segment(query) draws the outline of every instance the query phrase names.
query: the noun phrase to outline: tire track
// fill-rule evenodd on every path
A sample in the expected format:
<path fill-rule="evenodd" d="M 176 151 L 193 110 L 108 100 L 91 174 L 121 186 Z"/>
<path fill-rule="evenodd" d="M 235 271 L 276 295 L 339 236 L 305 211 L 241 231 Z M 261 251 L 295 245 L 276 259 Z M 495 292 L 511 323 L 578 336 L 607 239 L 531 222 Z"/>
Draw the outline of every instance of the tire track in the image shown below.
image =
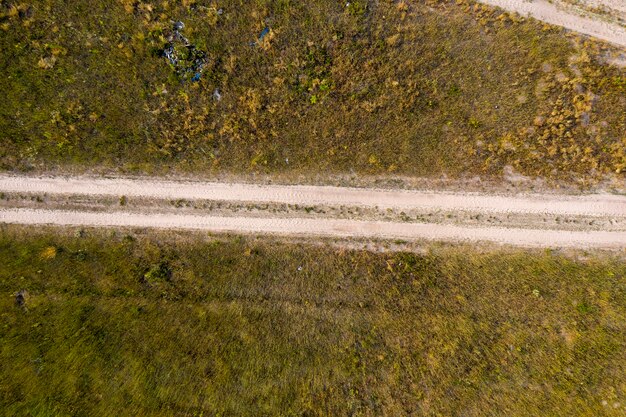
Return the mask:
<path fill-rule="evenodd" d="M 607 225 L 617 224 L 626 220 L 626 196 L 604 194 L 584 195 L 546 195 L 538 194 L 505 196 L 474 193 L 455 193 L 430 191 L 367 189 L 299 185 L 293 186 L 181 181 L 114 178 L 107 179 L 82 177 L 68 178 L 0 175 L 0 192 L 30 195 L 29 200 L 36 199 L 43 209 L 19 206 L 21 199 L 7 199 L 0 210 L 0 223 L 23 224 L 48 224 L 61 226 L 138 227 L 244 233 L 369 238 L 378 239 L 435 240 L 459 242 L 488 242 L 529 247 L 548 247 L 626 249 L 626 231 L 619 228 L 592 230 L 590 225 L 580 224 L 580 229 L 552 228 L 538 226 L 546 221 L 546 215 L 589 216 Z M 430 222 L 426 220 L 411 221 L 344 218 L 316 214 L 305 217 L 285 217 L 268 210 L 263 217 L 247 215 L 237 211 L 215 214 L 180 214 L 173 205 L 155 213 L 146 202 L 132 207 L 117 205 L 112 209 L 91 204 L 103 196 L 145 199 L 149 202 L 183 200 L 212 200 L 237 203 L 254 202 L 296 204 L 306 207 L 320 204 L 329 207 L 357 206 L 399 210 L 407 209 L 432 210 L 453 213 L 467 212 L 483 214 L 523 214 L 514 225 L 498 226 L 490 223 L 488 217 L 471 225 Z M 49 196 L 81 197 L 71 210 L 60 206 L 46 207 L 42 194 Z"/>
<path fill-rule="evenodd" d="M 141 227 L 186 230 L 202 230 L 222 233 L 227 232 L 263 234 L 339 237 L 421 240 L 439 240 L 459 242 L 488 242 L 529 247 L 551 247 L 574 248 L 584 246 L 585 248 L 622 249 L 626 246 L 626 232 L 582 231 L 557 231 L 551 230 L 491 228 L 475 228 L 446 225 L 414 223 L 378 222 L 330 219 L 303 219 L 232 217 L 128 213 L 103 213 L 22 209 L 0 209 L 0 220 L 5 223 L 24 224 L 45 224 L 61 226 L 134 227 Z"/>
<path fill-rule="evenodd" d="M 308 205 L 357 206 L 385 208 L 472 211 L 491 213 L 514 213 L 601 216 L 626 216 L 626 196 L 600 194 L 575 196 L 531 194 L 512 196 L 503 196 L 474 193 L 454 193 L 408 190 L 391 190 L 299 185 L 295 186 L 230 183 L 121 179 L 41 177 L 15 176 L 0 175 L 0 191 L 9 192 L 97 196 L 101 195 L 165 199 L 206 200 Z"/>

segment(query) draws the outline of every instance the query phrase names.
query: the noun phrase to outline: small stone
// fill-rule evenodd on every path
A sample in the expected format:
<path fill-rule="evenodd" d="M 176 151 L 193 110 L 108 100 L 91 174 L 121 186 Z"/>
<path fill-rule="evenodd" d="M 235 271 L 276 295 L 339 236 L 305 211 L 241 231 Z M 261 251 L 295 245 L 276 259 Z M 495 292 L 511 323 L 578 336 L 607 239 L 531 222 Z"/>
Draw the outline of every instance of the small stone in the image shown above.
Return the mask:
<path fill-rule="evenodd" d="M 534 125 L 538 127 L 543 126 L 545 122 L 545 118 L 541 116 L 536 116 L 533 122 Z"/>
<path fill-rule="evenodd" d="M 42 69 L 49 69 L 53 68 L 55 64 L 57 59 L 55 56 L 53 56 L 49 57 L 41 58 L 38 62 L 38 67 Z"/>

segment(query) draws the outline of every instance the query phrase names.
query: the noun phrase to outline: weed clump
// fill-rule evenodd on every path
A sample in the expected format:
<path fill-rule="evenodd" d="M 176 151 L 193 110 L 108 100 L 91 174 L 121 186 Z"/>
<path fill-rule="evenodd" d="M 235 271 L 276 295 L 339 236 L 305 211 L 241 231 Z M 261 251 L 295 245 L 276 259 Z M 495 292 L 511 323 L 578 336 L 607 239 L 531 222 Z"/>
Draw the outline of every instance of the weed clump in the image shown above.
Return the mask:
<path fill-rule="evenodd" d="M 153 265 L 149 269 L 143 276 L 144 280 L 151 285 L 155 285 L 160 283 L 169 281 L 172 275 L 172 271 L 170 266 L 166 261 L 162 261 L 158 263 Z"/>

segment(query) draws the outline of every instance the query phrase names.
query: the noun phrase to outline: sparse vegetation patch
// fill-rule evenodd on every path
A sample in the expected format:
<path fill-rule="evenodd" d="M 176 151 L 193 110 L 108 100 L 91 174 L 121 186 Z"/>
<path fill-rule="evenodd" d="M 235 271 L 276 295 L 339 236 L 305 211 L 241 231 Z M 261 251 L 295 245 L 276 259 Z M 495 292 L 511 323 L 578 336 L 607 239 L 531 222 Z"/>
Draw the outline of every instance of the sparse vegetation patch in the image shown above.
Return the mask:
<path fill-rule="evenodd" d="M 621 416 L 626 408 L 624 353 L 626 349 L 626 265 L 617 259 L 591 257 L 577 261 L 549 252 L 498 252 L 487 254 L 465 247 L 432 247 L 422 253 L 377 253 L 240 237 L 214 238 L 87 230 L 65 233 L 5 226 L 0 233 L 0 407 L 4 416 L 121 414 L 167 416 L 234 415 L 378 416 L 383 415 L 468 415 L 547 416 Z"/>
<path fill-rule="evenodd" d="M 126 172 L 263 173 L 394 174 L 417 176 L 499 176 L 507 166 L 525 175 L 576 181 L 595 181 L 609 174 L 622 177 L 625 165 L 626 100 L 624 94 L 625 71 L 596 63 L 599 47 L 589 43 L 576 47 L 560 30 L 467 1 L 241 1 L 147 1 L 143 0 L 89 1 L 0 1 L 0 48 L 4 75 L 0 81 L 5 97 L 0 104 L 0 165 L 3 169 L 112 168 Z"/>

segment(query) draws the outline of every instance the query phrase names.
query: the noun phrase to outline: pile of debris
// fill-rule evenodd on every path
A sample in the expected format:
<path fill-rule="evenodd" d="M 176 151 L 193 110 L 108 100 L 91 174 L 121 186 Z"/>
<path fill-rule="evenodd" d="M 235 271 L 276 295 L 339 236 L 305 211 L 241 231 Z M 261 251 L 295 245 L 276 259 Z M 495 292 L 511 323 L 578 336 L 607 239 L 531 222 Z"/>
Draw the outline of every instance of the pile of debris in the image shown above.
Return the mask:
<path fill-rule="evenodd" d="M 172 33 L 168 35 L 167 39 L 168 43 L 163 51 L 163 56 L 167 59 L 181 79 L 186 80 L 190 78 L 195 82 L 200 80 L 203 71 L 208 61 L 205 52 L 196 48 L 181 32 L 184 28 L 184 23 L 179 21 L 174 23 Z"/>

